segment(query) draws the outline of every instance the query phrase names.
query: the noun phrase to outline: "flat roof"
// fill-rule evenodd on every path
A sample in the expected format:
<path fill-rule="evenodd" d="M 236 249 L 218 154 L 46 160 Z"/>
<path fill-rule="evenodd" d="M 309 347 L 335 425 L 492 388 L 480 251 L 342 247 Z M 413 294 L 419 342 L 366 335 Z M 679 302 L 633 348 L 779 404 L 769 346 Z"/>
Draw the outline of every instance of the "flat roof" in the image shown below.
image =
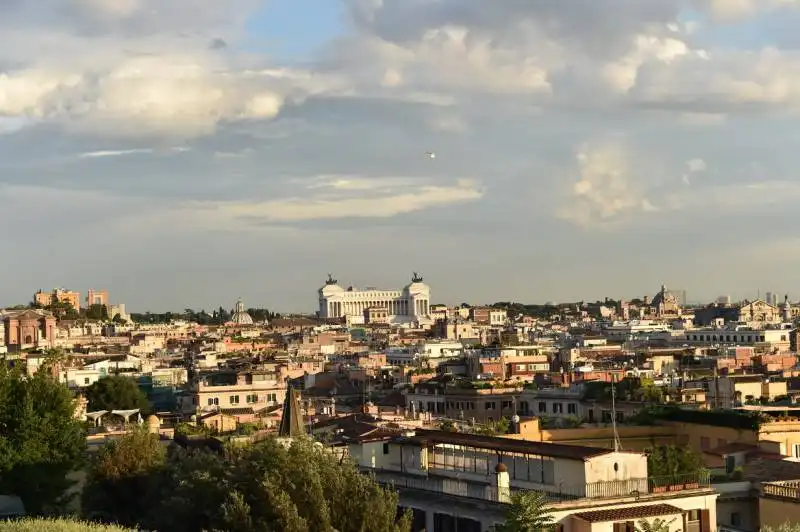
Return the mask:
<path fill-rule="evenodd" d="M 499 452 L 527 454 L 584 461 L 590 458 L 612 453 L 610 449 L 539 442 L 463 433 L 428 430 L 417 430 L 414 436 L 402 436 L 393 440 L 399 443 L 408 443 L 428 447 L 438 444 L 447 444 L 471 447 Z"/>

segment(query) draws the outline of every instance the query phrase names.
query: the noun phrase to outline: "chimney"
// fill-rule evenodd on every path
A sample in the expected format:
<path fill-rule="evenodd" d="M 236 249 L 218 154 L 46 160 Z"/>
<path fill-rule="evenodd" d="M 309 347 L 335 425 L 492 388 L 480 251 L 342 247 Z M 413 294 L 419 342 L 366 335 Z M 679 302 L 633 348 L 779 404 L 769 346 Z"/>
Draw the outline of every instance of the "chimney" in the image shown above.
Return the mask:
<path fill-rule="evenodd" d="M 497 501 L 500 502 L 509 503 L 511 499 L 510 481 L 507 467 L 504 463 L 500 462 L 495 467 L 497 491 Z"/>

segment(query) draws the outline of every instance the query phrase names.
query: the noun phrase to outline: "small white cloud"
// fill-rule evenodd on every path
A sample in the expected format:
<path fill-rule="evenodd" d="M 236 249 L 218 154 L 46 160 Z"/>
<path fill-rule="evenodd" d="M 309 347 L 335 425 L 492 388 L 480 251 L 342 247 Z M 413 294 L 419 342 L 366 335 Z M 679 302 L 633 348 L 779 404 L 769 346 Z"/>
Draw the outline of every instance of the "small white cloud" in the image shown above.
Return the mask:
<path fill-rule="evenodd" d="M 691 185 L 691 177 L 696 174 L 704 172 L 707 170 L 707 164 L 703 159 L 699 158 L 693 158 L 686 162 L 686 165 L 689 171 L 682 176 L 682 181 L 687 185 Z"/>
<path fill-rule="evenodd" d="M 129 155 L 144 154 L 149 154 L 153 153 L 153 149 L 147 148 L 139 148 L 135 149 L 106 150 L 85 152 L 78 155 L 78 157 L 83 159 L 88 158 L 96 158 L 113 157 Z"/>

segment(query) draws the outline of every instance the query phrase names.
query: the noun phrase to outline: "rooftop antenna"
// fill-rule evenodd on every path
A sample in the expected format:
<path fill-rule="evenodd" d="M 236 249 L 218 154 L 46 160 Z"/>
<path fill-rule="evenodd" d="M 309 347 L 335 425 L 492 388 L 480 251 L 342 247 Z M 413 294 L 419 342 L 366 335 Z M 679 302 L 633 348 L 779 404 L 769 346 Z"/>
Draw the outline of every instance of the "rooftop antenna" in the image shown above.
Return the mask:
<path fill-rule="evenodd" d="M 616 422 L 616 405 L 615 401 L 616 395 L 615 389 L 616 389 L 614 376 L 612 373 L 612 386 L 611 390 L 612 408 L 612 423 L 614 452 L 619 452 L 622 448 L 619 438 Z"/>

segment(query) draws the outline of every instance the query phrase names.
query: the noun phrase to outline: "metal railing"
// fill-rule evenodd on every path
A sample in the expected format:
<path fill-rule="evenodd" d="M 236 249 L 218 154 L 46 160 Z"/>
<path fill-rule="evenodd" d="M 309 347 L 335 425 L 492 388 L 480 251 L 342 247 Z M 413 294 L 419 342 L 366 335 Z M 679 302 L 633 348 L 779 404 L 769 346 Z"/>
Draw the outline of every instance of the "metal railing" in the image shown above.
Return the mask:
<path fill-rule="evenodd" d="M 706 470 L 691 474 L 589 483 L 574 485 L 566 485 L 562 484 L 537 486 L 534 490 L 544 492 L 552 502 L 560 502 L 585 499 L 613 499 L 644 496 L 650 494 L 673 493 L 683 491 L 708 488 L 710 484 L 710 476 Z M 373 474 L 377 482 L 400 489 L 411 489 L 485 500 L 503 503 L 507 501 L 507 495 L 502 497 L 503 493 L 496 486 L 472 480 L 430 476 L 420 477 L 400 473 L 381 470 L 365 469 L 366 472 Z M 524 489 L 518 486 L 512 486 L 511 491 L 520 491 Z M 797 492 L 800 499 L 800 483 L 798 483 Z"/>
<path fill-rule="evenodd" d="M 787 499 L 800 500 L 800 480 L 795 480 L 791 481 L 779 481 L 763 483 L 761 487 L 762 495 L 770 497 L 775 497 Z"/>

